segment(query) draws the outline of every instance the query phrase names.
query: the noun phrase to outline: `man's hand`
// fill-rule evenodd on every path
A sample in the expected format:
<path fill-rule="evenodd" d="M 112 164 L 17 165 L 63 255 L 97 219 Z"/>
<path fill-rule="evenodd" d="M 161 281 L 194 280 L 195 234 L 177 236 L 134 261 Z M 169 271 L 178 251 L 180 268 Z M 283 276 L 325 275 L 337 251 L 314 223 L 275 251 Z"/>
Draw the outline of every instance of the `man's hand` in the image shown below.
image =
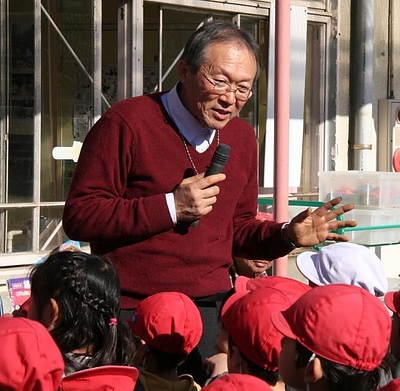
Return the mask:
<path fill-rule="evenodd" d="M 215 203 L 217 202 L 217 195 L 219 194 L 220 190 L 216 184 L 226 179 L 226 174 L 217 174 L 204 177 L 204 173 L 192 177 L 184 179 L 177 188 L 173 192 L 174 196 L 177 220 L 178 221 L 186 221 L 191 222 L 197 220 L 201 217 L 211 212 Z"/>
<path fill-rule="evenodd" d="M 348 241 L 348 238 L 331 231 L 346 227 L 353 227 L 357 225 L 357 221 L 347 220 L 337 220 L 336 218 L 344 213 L 354 209 L 354 204 L 348 204 L 332 209 L 341 202 L 342 197 L 336 197 L 321 206 L 312 212 L 309 208 L 294 217 L 286 228 L 286 234 L 289 240 L 299 247 L 306 247 L 316 245 L 327 240 L 336 241 Z"/>

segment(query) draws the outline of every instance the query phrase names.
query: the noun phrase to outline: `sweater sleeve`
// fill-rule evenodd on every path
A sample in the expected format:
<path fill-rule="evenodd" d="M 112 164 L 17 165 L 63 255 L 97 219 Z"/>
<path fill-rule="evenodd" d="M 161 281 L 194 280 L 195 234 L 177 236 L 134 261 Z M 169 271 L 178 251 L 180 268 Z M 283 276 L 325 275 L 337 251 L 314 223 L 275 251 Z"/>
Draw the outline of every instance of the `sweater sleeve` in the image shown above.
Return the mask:
<path fill-rule="evenodd" d="M 242 162 L 241 167 L 246 165 L 247 175 L 247 182 L 239 199 L 236 208 L 233 219 L 234 238 L 233 245 L 233 251 L 234 255 L 250 259 L 258 259 L 273 260 L 279 257 L 286 255 L 292 250 L 284 241 L 281 234 L 281 230 L 283 223 L 278 223 L 274 221 L 267 221 L 261 222 L 255 218 L 258 206 L 258 167 L 257 148 L 255 138 L 253 142 L 247 141 L 242 141 L 242 145 L 251 145 L 246 155 L 247 159 Z"/>
<path fill-rule="evenodd" d="M 104 241 L 119 243 L 130 243 L 145 240 L 157 234 L 171 229 L 173 225 L 168 209 L 164 193 L 133 197 L 127 194 L 127 183 L 132 181 L 132 168 L 134 164 L 135 136 L 130 127 L 119 114 L 110 109 L 92 128 L 85 139 L 77 165 L 72 179 L 63 214 L 63 227 L 67 235 L 72 239 L 97 243 Z"/>

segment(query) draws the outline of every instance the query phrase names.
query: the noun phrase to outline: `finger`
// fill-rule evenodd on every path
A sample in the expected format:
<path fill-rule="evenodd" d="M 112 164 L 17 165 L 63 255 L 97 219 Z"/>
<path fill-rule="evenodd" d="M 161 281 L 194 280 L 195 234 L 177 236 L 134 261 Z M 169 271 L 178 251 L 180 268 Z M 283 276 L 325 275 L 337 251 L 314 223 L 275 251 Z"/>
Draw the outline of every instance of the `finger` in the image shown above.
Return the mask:
<path fill-rule="evenodd" d="M 204 178 L 204 173 L 201 173 L 194 176 L 183 179 L 182 184 L 188 184 L 193 183 L 200 180 Z"/>
<path fill-rule="evenodd" d="M 336 209 L 332 209 L 332 210 L 326 212 L 324 216 L 328 222 L 329 221 L 335 219 L 344 214 L 354 209 L 354 204 L 346 204 Z M 320 214 L 319 214 L 320 216 L 322 215 Z"/>
<path fill-rule="evenodd" d="M 214 185 L 226 179 L 226 175 L 222 173 L 218 174 L 212 175 L 202 178 L 200 183 L 199 184 L 202 188 L 206 188 Z"/>
<path fill-rule="evenodd" d="M 335 206 L 339 204 L 342 200 L 342 197 L 339 196 L 332 199 L 325 203 L 322 207 L 329 209 L 331 209 Z"/>
<path fill-rule="evenodd" d="M 348 242 L 349 240 L 349 238 L 343 235 L 340 235 L 336 233 L 329 233 L 327 236 L 326 241 L 335 241 Z"/>
<path fill-rule="evenodd" d="M 357 226 L 357 222 L 353 220 L 330 220 L 328 224 L 330 230 L 333 230 L 338 228 L 353 227 Z"/>

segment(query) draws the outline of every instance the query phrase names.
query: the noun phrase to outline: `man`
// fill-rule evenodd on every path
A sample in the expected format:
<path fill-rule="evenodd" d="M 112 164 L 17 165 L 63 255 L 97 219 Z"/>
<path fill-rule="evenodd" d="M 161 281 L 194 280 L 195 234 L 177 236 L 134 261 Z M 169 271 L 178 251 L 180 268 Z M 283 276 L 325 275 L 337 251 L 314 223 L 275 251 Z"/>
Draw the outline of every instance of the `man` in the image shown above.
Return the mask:
<path fill-rule="evenodd" d="M 287 254 L 296 246 L 308 246 L 327 240 L 347 240 L 330 230 L 357 224 L 351 221 L 337 221 L 336 216 L 352 209 L 354 205 L 347 205 L 330 210 L 340 202 L 340 198 L 332 200 L 312 213 L 308 210 L 297 216 L 287 225 L 256 220 L 258 191 L 256 138 L 252 127 L 236 116 L 253 92 L 252 87 L 260 68 L 260 54 L 258 44 L 250 34 L 230 23 L 215 21 L 204 25 L 189 38 L 178 66 L 179 82 L 170 92 L 132 98 L 119 102 L 102 116 L 86 137 L 71 184 L 64 211 L 63 222 L 65 231 L 70 238 L 90 242 L 92 252 L 110 258 L 118 271 L 122 285 L 121 308 L 128 310 L 135 308 L 139 301 L 152 294 L 165 291 L 180 291 L 194 300 L 201 312 L 205 331 L 198 348 L 200 358 L 210 356 L 217 328 L 216 317 L 220 293 L 230 289 L 229 267 L 232 262 L 232 255 L 255 259 L 271 260 Z M 230 145 L 231 153 L 222 173 L 204 177 L 204 173 L 219 143 Z M 190 225 L 197 219 L 200 223 L 196 226 Z"/>

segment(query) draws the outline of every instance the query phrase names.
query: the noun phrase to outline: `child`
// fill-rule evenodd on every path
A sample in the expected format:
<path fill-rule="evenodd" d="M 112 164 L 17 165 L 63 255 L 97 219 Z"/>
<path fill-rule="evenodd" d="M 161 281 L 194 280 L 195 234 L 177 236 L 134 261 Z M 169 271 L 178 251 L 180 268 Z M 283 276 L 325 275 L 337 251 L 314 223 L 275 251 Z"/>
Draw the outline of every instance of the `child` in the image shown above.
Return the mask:
<path fill-rule="evenodd" d="M 119 279 L 113 266 L 109 261 L 101 257 L 82 252 L 68 252 L 52 253 L 45 261 L 35 266 L 31 273 L 31 301 L 28 312 L 28 317 L 41 322 L 49 331 L 62 353 L 65 361 L 65 374 L 67 375 L 76 371 L 91 368 L 107 365 L 130 365 L 134 352 L 134 346 L 132 336 L 126 324 L 117 321 L 120 310 L 119 304 L 120 290 Z"/>
<path fill-rule="evenodd" d="M 40 323 L 24 318 L 4 317 L 0 317 L 0 344 L 2 352 L 0 356 L 0 389 L 11 391 L 54 391 L 58 390 L 62 377 L 64 366 L 62 355 L 48 332 Z"/>
<path fill-rule="evenodd" d="M 267 382 L 273 390 L 285 391 L 285 386 L 279 375 L 278 368 L 278 359 L 281 348 L 281 342 L 283 335 L 275 329 L 271 322 L 270 317 L 272 312 L 285 310 L 305 293 L 310 288 L 303 284 L 289 278 L 285 278 L 285 283 L 281 281 L 278 288 L 272 286 L 261 288 L 248 292 L 244 291 L 236 293 L 228 299 L 222 311 L 222 321 L 229 334 L 228 368 L 230 373 L 243 373 L 253 375 Z"/>
<path fill-rule="evenodd" d="M 235 279 L 239 276 L 243 276 L 251 278 L 255 278 L 268 276 L 272 275 L 272 271 L 273 261 L 259 260 L 254 260 L 236 256 L 233 256 L 233 264 L 230 268 L 229 272 L 234 285 Z M 257 212 L 256 219 L 260 221 L 273 221 L 273 215 L 269 213 L 261 212 Z"/>
<path fill-rule="evenodd" d="M 375 296 L 380 297 L 386 293 L 388 288 L 388 283 L 382 263 L 375 253 L 366 247 L 358 244 L 345 242 L 341 242 L 322 247 L 319 252 L 312 252 L 308 251 L 300 253 L 296 259 L 296 264 L 301 274 L 309 280 L 311 286 L 318 286 L 339 283 L 359 286 L 365 289 Z"/>
<path fill-rule="evenodd" d="M 182 293 L 172 292 L 166 292 L 153 295 L 140 302 L 132 317 L 128 322 L 133 334 L 141 340 L 142 346 L 138 351 L 135 361 L 140 371 L 137 389 L 142 389 L 146 391 L 159 390 L 193 391 L 199 390 L 200 386 L 196 384 L 190 375 L 178 375 L 177 368 L 186 359 L 188 355 L 199 343 L 203 330 L 202 320 L 198 309 L 191 299 Z"/>
<path fill-rule="evenodd" d="M 389 313 L 380 300 L 365 290 L 357 286 L 342 284 L 332 284 L 315 288 L 306 293 L 285 311 L 276 312 L 271 315 L 272 324 L 285 336 L 279 360 L 279 371 L 285 384 L 300 390 L 312 390 L 373 391 L 378 389 L 381 375 L 381 368 L 389 347 L 391 324 Z"/>
<path fill-rule="evenodd" d="M 227 374 L 217 379 L 207 386 L 201 389 L 204 391 L 271 391 L 271 388 L 263 381 L 253 376 L 248 375 L 244 374 Z"/>
<path fill-rule="evenodd" d="M 252 327 L 251 321 L 258 321 L 261 328 L 264 326 L 268 327 L 269 318 L 262 315 L 258 312 L 249 315 L 250 323 L 245 319 L 239 319 L 237 323 L 235 319 L 236 315 L 232 310 L 226 315 L 228 308 L 232 307 L 240 309 L 240 306 L 232 306 L 238 299 L 251 291 L 265 288 L 269 288 L 268 293 L 277 294 L 278 296 L 277 301 L 282 304 L 277 309 L 282 309 L 286 308 L 301 295 L 310 290 L 310 287 L 299 281 L 290 278 L 277 276 L 254 279 L 240 276 L 236 279 L 234 288 L 228 294 L 226 300 L 222 303 L 220 312 L 225 315 L 221 317 L 219 324 L 220 330 L 217 338 L 218 342 L 215 355 L 205 360 L 205 364 L 210 371 L 210 377 L 207 383 L 211 382 L 228 371 L 228 364 L 229 338 L 232 345 L 236 339 L 230 333 L 235 327 L 237 338 L 242 338 L 241 333 L 246 333 L 241 346 L 248 345 L 243 350 L 251 350 L 249 356 L 253 357 L 253 353 L 257 350 L 262 351 L 263 349 L 261 340 L 256 340 L 262 345 L 254 347 L 255 339 L 249 340 L 251 335 L 255 338 L 253 332 L 247 332 L 249 327 Z M 258 373 L 265 381 L 266 373 L 266 369 L 264 361 L 261 366 L 254 364 L 253 369 L 257 367 L 257 371 L 252 371 L 251 374 Z M 254 307 L 265 309 L 269 304 L 272 308 L 274 304 L 269 301 L 267 297 L 262 297 L 260 306 L 255 305 Z M 280 351 L 280 340 L 282 336 L 280 335 L 276 342 Z M 269 348 L 273 349 L 270 344 L 268 349 L 265 345 L 265 353 Z M 277 381 L 272 379 L 269 384 L 273 384 Z M 275 379 L 277 374 L 270 375 Z M 260 328 L 260 333 L 263 333 Z"/>
<path fill-rule="evenodd" d="M 390 345 L 392 360 L 391 366 L 393 377 L 400 377 L 400 291 L 391 291 L 386 293 L 384 300 L 387 307 L 393 312 L 392 317 L 392 325 Z"/>

